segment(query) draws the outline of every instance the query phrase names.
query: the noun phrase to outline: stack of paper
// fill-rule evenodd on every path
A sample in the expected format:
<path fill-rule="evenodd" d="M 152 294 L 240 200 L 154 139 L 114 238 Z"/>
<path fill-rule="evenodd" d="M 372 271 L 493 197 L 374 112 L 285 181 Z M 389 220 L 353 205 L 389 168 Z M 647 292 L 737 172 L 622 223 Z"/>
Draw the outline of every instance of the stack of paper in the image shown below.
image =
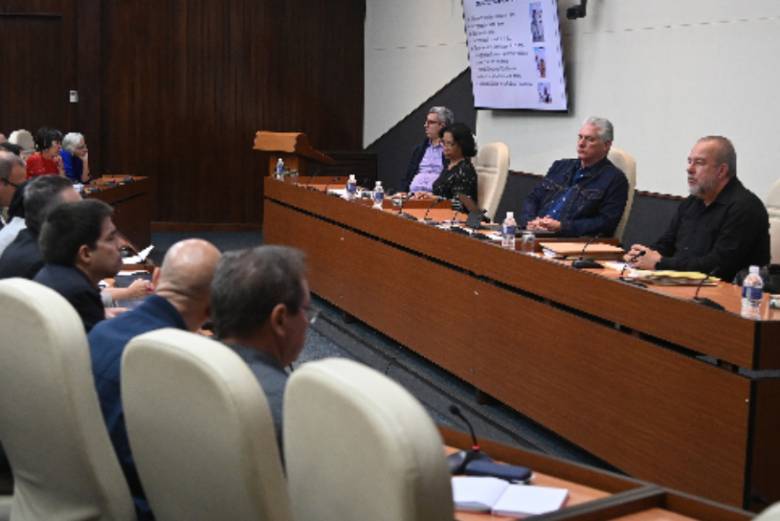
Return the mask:
<path fill-rule="evenodd" d="M 468 511 L 489 512 L 495 515 L 512 516 L 522 516 L 537 515 L 557 510 L 563 505 L 568 495 L 568 490 L 559 488 L 512 484 L 500 479 L 488 477 L 475 477 L 457 476 L 452 478 L 452 486 L 455 505 L 456 509 Z"/>

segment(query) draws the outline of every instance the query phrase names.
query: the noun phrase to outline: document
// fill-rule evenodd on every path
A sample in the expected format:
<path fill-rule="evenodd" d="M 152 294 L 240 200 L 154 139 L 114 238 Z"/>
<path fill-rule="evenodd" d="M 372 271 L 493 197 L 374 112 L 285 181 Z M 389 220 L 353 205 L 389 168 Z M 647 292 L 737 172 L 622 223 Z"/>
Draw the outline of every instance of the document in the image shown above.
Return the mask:
<path fill-rule="evenodd" d="M 457 476 L 452 478 L 452 486 L 455 506 L 457 510 L 484 512 L 490 512 L 495 515 L 512 516 L 522 516 L 537 515 L 558 510 L 562 507 L 568 495 L 568 489 L 528 485 L 512 484 L 500 479 L 488 477 L 477 477 Z"/>

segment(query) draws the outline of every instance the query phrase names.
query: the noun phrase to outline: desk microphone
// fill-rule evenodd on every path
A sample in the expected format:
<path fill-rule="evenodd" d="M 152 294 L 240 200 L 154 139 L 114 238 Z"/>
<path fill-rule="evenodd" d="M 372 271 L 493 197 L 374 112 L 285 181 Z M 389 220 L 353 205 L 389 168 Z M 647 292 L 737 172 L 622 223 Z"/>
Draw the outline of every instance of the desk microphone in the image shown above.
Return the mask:
<path fill-rule="evenodd" d="M 436 205 L 445 200 L 445 198 L 437 196 L 427 209 L 423 217 L 423 221 L 427 221 L 431 220 L 428 217 L 429 213 Z"/>
<path fill-rule="evenodd" d="M 489 476 L 513 482 L 527 482 L 531 476 L 531 470 L 525 467 L 496 463 L 480 449 L 474 430 L 471 424 L 456 405 L 450 404 L 449 412 L 463 421 L 467 426 L 472 439 L 472 448 L 467 451 L 460 451 L 451 455 L 447 458 L 451 474 L 456 475 Z"/>
<path fill-rule="evenodd" d="M 618 279 L 623 282 L 643 288 L 647 288 L 647 285 L 634 279 L 630 279 L 625 277 L 625 272 L 629 265 L 647 253 L 647 250 L 641 250 L 640 252 L 632 256 L 629 260 L 625 262 L 620 272 Z"/>
<path fill-rule="evenodd" d="M 398 215 L 407 219 L 417 221 L 417 218 L 412 215 L 407 213 L 403 211 L 404 207 L 404 203 L 410 199 L 413 193 L 409 192 L 408 193 L 400 197 L 399 202 L 400 200 L 399 208 L 397 214 Z"/>
<path fill-rule="evenodd" d="M 583 269 L 587 268 L 594 269 L 601 269 L 604 267 L 592 259 L 586 259 L 585 254 L 587 247 L 594 241 L 601 236 L 601 233 L 597 233 L 586 241 L 580 254 L 579 258 L 572 263 L 572 267 L 579 269 Z"/>
<path fill-rule="evenodd" d="M 704 297 L 699 297 L 699 293 L 702 287 L 706 281 L 718 271 L 719 267 L 715 267 L 701 280 L 697 286 L 695 293 L 692 300 L 698 303 L 711 308 L 719 310 L 725 310 L 724 306 L 708 298 Z"/>

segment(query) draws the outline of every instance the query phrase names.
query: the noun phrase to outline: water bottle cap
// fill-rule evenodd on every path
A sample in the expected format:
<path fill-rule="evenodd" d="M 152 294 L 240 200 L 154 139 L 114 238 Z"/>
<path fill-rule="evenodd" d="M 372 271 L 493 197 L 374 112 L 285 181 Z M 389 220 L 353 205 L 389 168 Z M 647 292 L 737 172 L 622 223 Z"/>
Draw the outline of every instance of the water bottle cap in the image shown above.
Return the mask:
<path fill-rule="evenodd" d="M 514 212 L 512 211 L 507 211 L 506 214 L 506 218 L 514 218 Z"/>
<path fill-rule="evenodd" d="M 376 185 L 374 186 L 379 187 L 381 187 L 382 186 L 381 181 L 376 181 Z"/>
<path fill-rule="evenodd" d="M 758 274 L 759 272 L 759 266 L 758 266 L 753 265 L 749 267 L 749 273 L 754 274 Z"/>
<path fill-rule="evenodd" d="M 350 174 L 349 176 L 349 180 L 350 182 L 354 182 L 355 180 L 356 179 L 354 174 Z"/>

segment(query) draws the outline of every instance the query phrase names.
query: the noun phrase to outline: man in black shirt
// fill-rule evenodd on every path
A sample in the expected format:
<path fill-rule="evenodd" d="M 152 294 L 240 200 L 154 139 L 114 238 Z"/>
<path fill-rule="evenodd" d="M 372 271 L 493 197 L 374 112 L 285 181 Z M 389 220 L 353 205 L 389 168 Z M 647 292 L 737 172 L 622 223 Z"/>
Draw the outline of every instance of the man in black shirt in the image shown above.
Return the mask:
<path fill-rule="evenodd" d="M 770 248 L 768 214 L 761 200 L 743 186 L 736 176 L 736 153 L 729 139 L 719 136 L 707 136 L 697 141 L 688 158 L 688 181 L 690 196 L 681 203 L 667 230 L 652 247 L 635 244 L 624 258 L 634 267 L 640 269 L 666 269 L 712 273 L 724 280 L 731 281 L 738 271 L 752 265 L 765 266 L 770 260 Z"/>
<path fill-rule="evenodd" d="M 40 250 L 45 263 L 33 280 L 60 293 L 74 308 L 81 318 L 87 334 L 94 325 L 105 318 L 105 312 L 98 285 L 102 279 L 115 276 L 122 264 L 116 227 L 111 218 L 113 211 L 110 206 L 99 200 L 90 199 L 76 202 L 60 204 L 49 213 L 40 233 Z"/>

